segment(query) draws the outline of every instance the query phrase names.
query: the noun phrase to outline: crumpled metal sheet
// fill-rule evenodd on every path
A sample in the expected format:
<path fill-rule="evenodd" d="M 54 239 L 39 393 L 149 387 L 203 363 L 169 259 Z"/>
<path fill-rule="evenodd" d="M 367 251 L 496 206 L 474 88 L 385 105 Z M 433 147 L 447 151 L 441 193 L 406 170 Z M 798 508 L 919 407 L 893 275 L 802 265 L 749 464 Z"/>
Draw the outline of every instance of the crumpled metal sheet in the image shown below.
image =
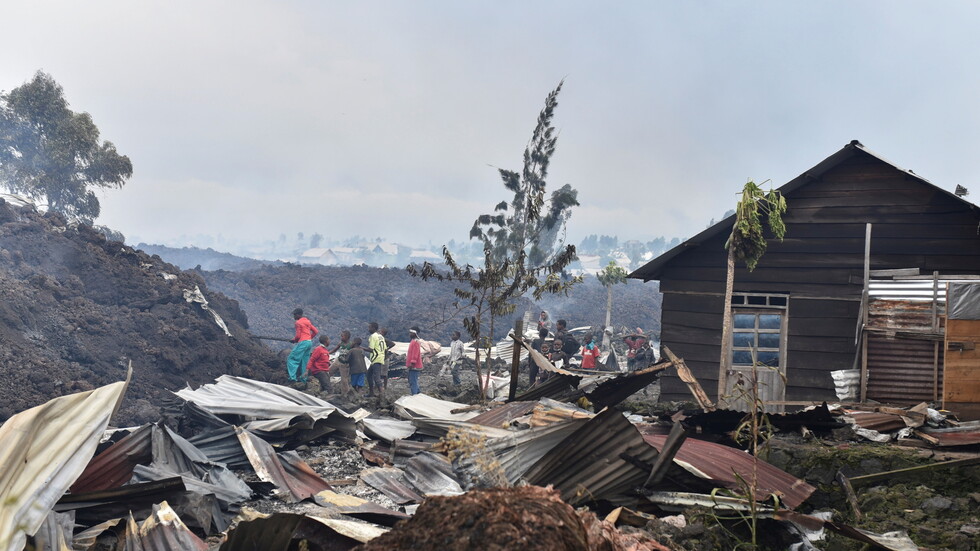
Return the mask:
<path fill-rule="evenodd" d="M 376 467 L 364 469 L 360 474 L 360 478 L 367 484 L 384 494 L 397 504 L 402 505 L 422 502 L 424 498 L 417 493 L 405 481 L 405 473 L 401 469 L 393 467 L 384 468 Z"/>
<path fill-rule="evenodd" d="M 152 461 L 152 453 L 151 438 L 153 425 L 147 424 L 131 432 L 94 457 L 82 473 L 71 486 L 72 493 L 83 493 L 119 487 L 132 479 L 134 466 Z"/>
<path fill-rule="evenodd" d="M 228 328 L 226 323 L 217 312 L 212 309 L 198 286 L 195 286 L 194 290 L 186 289 L 183 290 L 183 295 L 186 302 L 199 304 L 204 311 L 211 315 L 215 322 L 228 337 L 233 337 Z"/>
<path fill-rule="evenodd" d="M 460 484 L 453 472 L 452 466 L 445 456 L 426 451 L 418 454 L 407 461 L 405 467 L 406 479 L 425 497 L 437 495 L 459 495 L 464 493 Z"/>
<path fill-rule="evenodd" d="M 367 417 L 359 421 L 366 435 L 388 442 L 392 442 L 396 440 L 408 438 L 415 433 L 416 429 L 412 422 L 382 417 L 378 418 Z"/>
<path fill-rule="evenodd" d="M 586 391 L 585 395 L 594 405 L 596 411 L 609 407 L 615 406 L 646 387 L 657 380 L 662 372 L 673 364 L 669 362 L 664 363 L 626 374 L 606 379 L 600 382 L 590 391 Z"/>
<path fill-rule="evenodd" d="M 740 484 L 735 473 L 745 481 L 751 481 L 755 475 L 758 500 L 766 500 L 772 494 L 779 496 L 781 503 L 788 508 L 796 508 L 817 490 L 804 481 L 740 450 L 715 443 L 688 438 L 683 443 L 674 458 L 674 463 L 698 477 L 709 480 L 729 489 L 740 489 Z M 642 436 L 646 442 L 660 450 L 668 438 L 666 435 L 649 434 Z"/>
<path fill-rule="evenodd" d="M 425 394 L 403 396 L 395 401 L 394 408 L 395 413 L 407 420 L 419 418 L 465 421 L 477 416 L 480 412 L 470 411 L 452 414 L 452 410 L 468 408 L 467 404 L 458 403 L 435 398 Z"/>
<path fill-rule="evenodd" d="M 497 406 L 470 419 L 469 422 L 476 424 L 499 428 L 506 427 L 514 420 L 529 414 L 538 403 L 534 401 L 525 401 L 521 402 L 515 401 L 504 405 Z"/>
<path fill-rule="evenodd" d="M 332 488 L 294 453 L 290 455 L 279 455 L 269 443 L 241 428 L 237 428 L 236 432 L 243 449 L 248 457 L 254 471 L 262 481 L 273 483 L 281 494 L 291 501 L 300 501 L 311 498 L 319 492 Z"/>
<path fill-rule="evenodd" d="M 88 391 L 55 398 L 46 403 L 14 415 L 0 427 L 0 533 L 5 535 L 4 542 L 0 544 L 6 551 L 19 551 L 23 549 L 27 534 L 35 533 L 58 500 L 83 471 L 93 455 L 111 417 L 119 406 L 131 375 L 130 369 L 125 380 Z"/>
<path fill-rule="evenodd" d="M 314 496 L 314 501 L 320 506 L 331 512 L 338 513 L 385 526 L 392 526 L 399 521 L 408 519 L 409 515 L 383 507 L 377 504 L 352 495 L 340 494 L 326 489 Z"/>
<path fill-rule="evenodd" d="M 367 542 L 387 531 L 387 529 L 359 522 L 340 519 L 330 519 L 291 513 L 276 513 L 272 515 L 257 515 L 253 518 L 242 522 L 229 532 L 226 540 L 220 546 L 219 551 L 253 551 L 259 549 L 266 551 L 287 551 L 298 548 L 299 541 L 303 540 L 314 543 L 317 549 L 336 551 L 345 551 Z"/>
<path fill-rule="evenodd" d="M 45 518 L 41 526 L 33 536 L 33 550 L 38 551 L 71 551 L 72 536 L 74 525 L 74 512 L 60 513 L 51 511 Z"/>
<path fill-rule="evenodd" d="M 206 543 L 196 536 L 181 520 L 177 514 L 165 500 L 158 505 L 154 505 L 152 514 L 140 525 L 138 535 L 139 551 L 170 551 L 174 550 L 191 551 L 207 551 L 208 547 Z M 127 545 L 127 551 L 134 549 Z"/>
<path fill-rule="evenodd" d="M 197 389 L 186 388 L 174 393 L 179 397 L 194 403 L 214 415 L 235 415 L 255 419 L 291 419 L 297 416 L 308 416 L 314 420 L 325 419 L 333 415 L 348 416 L 331 404 L 314 396 L 285 386 L 228 375 L 222 375 L 212 384 L 203 385 Z"/>
<path fill-rule="evenodd" d="M 545 486 L 550 484 L 561 493 L 562 500 L 574 506 L 591 500 L 608 499 L 614 502 L 642 483 L 649 474 L 629 461 L 624 456 L 651 465 L 658 454 L 654 448 L 646 443 L 637 429 L 618 411 L 610 409 L 602 412 L 586 422 L 543 456 L 524 476 L 530 484 Z"/>

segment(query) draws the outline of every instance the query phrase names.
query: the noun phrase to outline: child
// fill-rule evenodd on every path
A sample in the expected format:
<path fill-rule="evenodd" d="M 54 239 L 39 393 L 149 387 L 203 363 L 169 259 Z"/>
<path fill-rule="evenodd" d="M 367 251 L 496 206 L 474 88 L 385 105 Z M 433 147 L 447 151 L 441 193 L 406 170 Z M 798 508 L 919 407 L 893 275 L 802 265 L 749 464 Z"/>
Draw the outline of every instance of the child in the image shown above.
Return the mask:
<path fill-rule="evenodd" d="M 581 369 L 596 369 L 596 361 L 599 355 L 599 349 L 595 342 L 595 337 L 591 334 L 587 339 L 587 344 L 581 348 L 582 360 Z"/>
<path fill-rule="evenodd" d="M 318 338 L 320 344 L 313 349 L 307 367 L 307 371 L 320 382 L 321 391 L 325 393 L 330 393 L 330 358 L 329 347 L 330 341 L 328 336 L 323 335 Z"/>
<path fill-rule="evenodd" d="M 349 360 L 351 384 L 355 393 L 359 393 L 364 388 L 366 381 L 367 366 L 365 359 L 365 351 L 361 346 L 363 340 L 358 337 L 351 341 L 352 347 L 351 347 L 348 360 Z"/>
<path fill-rule="evenodd" d="M 409 385 L 411 394 L 415 395 L 420 393 L 419 382 L 419 374 L 424 367 L 423 360 L 422 347 L 419 336 L 419 327 L 413 326 L 410 330 L 411 341 L 410 341 L 406 357 L 406 366 L 408 370 Z"/>

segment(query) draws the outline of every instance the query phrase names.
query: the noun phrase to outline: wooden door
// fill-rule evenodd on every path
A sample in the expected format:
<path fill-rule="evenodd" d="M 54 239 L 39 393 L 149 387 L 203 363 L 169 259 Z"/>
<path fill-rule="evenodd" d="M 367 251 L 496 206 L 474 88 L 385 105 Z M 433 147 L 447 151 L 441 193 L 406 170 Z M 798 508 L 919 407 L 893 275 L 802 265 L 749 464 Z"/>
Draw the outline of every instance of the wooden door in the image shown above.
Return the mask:
<path fill-rule="evenodd" d="M 958 414 L 962 420 L 973 420 L 980 419 L 980 349 L 980 320 L 962 319 L 947 319 L 945 341 L 945 365 L 943 385 L 943 407 Z"/>

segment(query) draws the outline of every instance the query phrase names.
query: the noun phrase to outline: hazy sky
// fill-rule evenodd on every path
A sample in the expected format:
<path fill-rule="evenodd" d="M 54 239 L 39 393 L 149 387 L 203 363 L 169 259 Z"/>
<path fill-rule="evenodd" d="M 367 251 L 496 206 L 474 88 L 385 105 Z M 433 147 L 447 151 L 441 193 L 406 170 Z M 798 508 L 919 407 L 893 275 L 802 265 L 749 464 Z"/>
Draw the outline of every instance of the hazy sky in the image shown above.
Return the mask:
<path fill-rule="evenodd" d="M 123 189 L 104 193 L 101 223 L 146 241 L 174 243 L 183 235 L 208 234 L 259 240 L 302 231 L 340 237 L 358 234 L 411 243 L 440 243 L 465 236 L 474 218 L 507 197 L 494 167 L 520 169 L 522 153 L 546 94 L 565 78 L 555 122 L 561 133 L 549 180 L 552 187 L 568 183 L 579 190 L 580 203 L 567 227 L 574 242 L 591 233 L 617 234 L 622 238 L 690 236 L 734 205 L 735 193 L 748 178 L 783 184 L 854 140 L 946 189 L 974 184 L 980 172 L 980 4 L 973 2 L 653 2 L 488 1 L 296 2 L 113 2 L 8 2 L 0 19 L 0 90 L 16 88 L 41 68 L 62 84 L 73 109 L 90 112 L 103 135 L 133 160 L 134 176 Z"/>

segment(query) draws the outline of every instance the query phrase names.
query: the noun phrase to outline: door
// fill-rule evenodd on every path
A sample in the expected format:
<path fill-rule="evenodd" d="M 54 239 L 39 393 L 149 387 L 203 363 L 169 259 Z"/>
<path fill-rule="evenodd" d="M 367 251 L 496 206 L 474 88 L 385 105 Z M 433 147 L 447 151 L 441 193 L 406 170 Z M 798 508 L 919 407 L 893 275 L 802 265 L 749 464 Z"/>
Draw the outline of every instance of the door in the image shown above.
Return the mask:
<path fill-rule="evenodd" d="M 732 354 L 729 360 L 726 395 L 729 407 L 744 411 L 753 409 L 754 394 L 764 402 L 785 400 L 785 346 L 787 318 L 786 311 L 781 309 L 763 309 L 733 308 Z M 781 411 L 782 407 L 766 408 L 771 411 Z M 757 381 L 757 390 L 752 389 Z"/>

